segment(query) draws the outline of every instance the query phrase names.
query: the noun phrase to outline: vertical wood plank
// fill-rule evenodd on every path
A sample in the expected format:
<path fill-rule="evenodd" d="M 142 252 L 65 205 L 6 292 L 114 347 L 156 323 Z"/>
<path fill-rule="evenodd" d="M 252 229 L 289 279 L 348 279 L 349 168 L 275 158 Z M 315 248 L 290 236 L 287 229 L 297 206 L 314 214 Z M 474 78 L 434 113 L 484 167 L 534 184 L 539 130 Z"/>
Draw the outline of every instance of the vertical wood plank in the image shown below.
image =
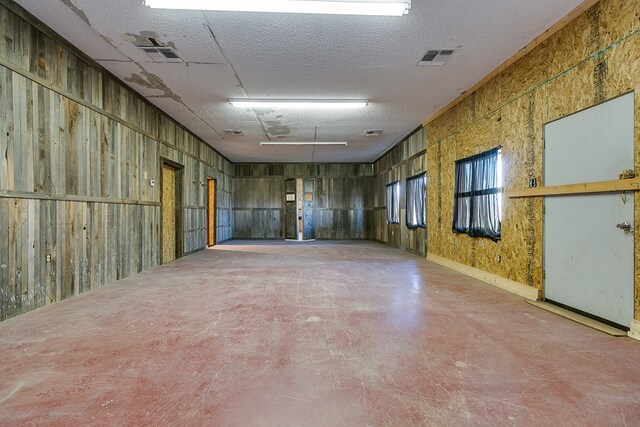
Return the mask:
<path fill-rule="evenodd" d="M 9 151 L 12 152 L 14 132 L 13 125 L 13 73 L 5 68 L 0 67 L 0 104 L 2 107 L 0 110 L 0 189 L 9 190 L 9 178 L 13 179 L 13 170 L 9 176 Z"/>
<path fill-rule="evenodd" d="M 50 137 L 48 134 L 49 128 L 47 125 L 47 116 L 46 112 L 50 109 L 49 100 L 43 87 L 37 85 L 34 87 L 36 96 L 34 97 L 36 108 L 34 108 L 33 133 L 34 137 L 33 141 L 34 145 L 33 168 L 34 172 L 34 185 L 33 192 L 51 193 L 51 181 L 49 172 L 50 158 L 51 152 L 49 149 L 49 143 Z"/>
<path fill-rule="evenodd" d="M 37 301 L 39 300 L 41 293 L 40 269 L 38 268 L 36 275 L 36 267 L 40 267 L 40 260 L 38 254 L 39 250 L 36 250 L 36 237 L 39 233 L 39 217 L 36 213 L 39 208 L 40 200 L 26 200 L 26 216 L 24 225 L 26 228 L 26 238 L 23 250 L 24 252 L 23 279 L 26 286 L 26 293 L 22 296 L 27 300 L 24 301 L 25 311 L 38 307 Z"/>
<path fill-rule="evenodd" d="M 163 156 L 185 165 L 181 189 L 187 208 L 183 208 L 185 225 L 181 239 L 187 251 L 202 249 L 206 244 L 207 233 L 205 176 L 215 176 L 220 184 L 216 230 L 223 239 L 232 237 L 232 165 L 180 126 L 116 81 L 106 76 L 5 8 L 0 7 L 0 57 L 20 67 L 26 76 L 0 67 L 0 191 L 20 191 L 20 199 L 0 198 L 0 320 L 95 288 L 162 263 L 162 215 L 161 206 L 141 206 L 119 203 L 102 203 L 93 198 L 121 199 L 160 202 L 160 186 L 149 187 L 149 179 L 161 180 L 159 157 Z M 141 128 L 180 150 L 162 144 L 137 130 Z M 37 83 L 32 76 L 52 82 L 56 91 Z M 95 109 L 79 104 L 65 95 L 80 98 L 93 104 Z M 100 109 L 120 117 L 124 123 L 111 120 Z M 258 215 L 263 218 L 279 214 L 264 211 Z M 23 199 L 30 192 L 39 193 L 38 198 Z M 39 200 L 44 196 L 53 200 Z"/>
<path fill-rule="evenodd" d="M 56 247 L 57 229 L 56 202 L 48 201 L 42 201 L 41 205 L 40 222 L 40 242 L 41 251 L 41 263 L 44 263 L 42 278 L 43 278 L 43 289 L 45 301 L 45 305 L 57 301 L 56 286 L 57 281 L 55 265 L 56 265 Z"/>
<path fill-rule="evenodd" d="M 8 228 L 9 224 L 9 203 L 10 199 L 0 198 L 0 320 L 3 320 L 9 317 L 10 313 L 10 302 L 9 273 L 9 232 Z"/>

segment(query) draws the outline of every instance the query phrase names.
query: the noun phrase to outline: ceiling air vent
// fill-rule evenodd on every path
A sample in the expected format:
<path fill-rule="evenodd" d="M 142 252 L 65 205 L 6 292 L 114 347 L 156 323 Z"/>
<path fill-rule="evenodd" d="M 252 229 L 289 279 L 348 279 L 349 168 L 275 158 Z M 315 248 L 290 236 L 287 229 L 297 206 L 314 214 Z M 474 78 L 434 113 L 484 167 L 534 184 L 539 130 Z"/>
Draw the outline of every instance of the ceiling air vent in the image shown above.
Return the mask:
<path fill-rule="evenodd" d="M 146 53 L 156 62 L 164 63 L 171 62 L 183 62 L 181 57 L 176 52 L 173 48 L 162 43 L 155 38 L 149 37 L 146 39 L 142 38 L 137 40 L 135 45 Z"/>
<path fill-rule="evenodd" d="M 183 62 L 179 55 L 177 54 L 175 50 L 169 47 L 155 46 L 150 47 L 141 47 L 141 49 L 147 53 L 155 62 L 167 62 L 172 63 Z"/>
<path fill-rule="evenodd" d="M 243 132 L 239 130 L 227 129 L 224 130 L 225 134 L 229 135 L 238 136 L 242 136 L 243 134 Z"/>
<path fill-rule="evenodd" d="M 433 50 L 428 50 L 419 62 L 418 65 L 429 66 L 443 66 L 449 60 L 456 50 L 457 49 L 431 49 Z"/>
<path fill-rule="evenodd" d="M 380 136 L 383 132 L 383 130 L 369 130 L 371 131 L 367 131 L 365 134 L 366 137 L 375 137 Z"/>

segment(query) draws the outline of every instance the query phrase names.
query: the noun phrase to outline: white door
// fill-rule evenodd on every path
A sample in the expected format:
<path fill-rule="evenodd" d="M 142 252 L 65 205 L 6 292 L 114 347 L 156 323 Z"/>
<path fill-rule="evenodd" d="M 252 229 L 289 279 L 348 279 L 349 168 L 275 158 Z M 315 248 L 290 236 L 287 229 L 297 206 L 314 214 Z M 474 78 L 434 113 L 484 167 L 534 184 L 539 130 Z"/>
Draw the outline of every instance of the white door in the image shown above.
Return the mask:
<path fill-rule="evenodd" d="M 634 312 L 634 194 L 630 192 L 547 197 L 545 201 L 544 236 L 544 265 L 545 270 L 544 293 L 545 298 L 583 311 L 628 327 Z M 634 99 L 632 93 L 545 125 L 545 186 L 615 180 L 624 169 L 634 169 Z M 626 223 L 630 225 L 630 233 L 625 230 L 617 225 Z"/>

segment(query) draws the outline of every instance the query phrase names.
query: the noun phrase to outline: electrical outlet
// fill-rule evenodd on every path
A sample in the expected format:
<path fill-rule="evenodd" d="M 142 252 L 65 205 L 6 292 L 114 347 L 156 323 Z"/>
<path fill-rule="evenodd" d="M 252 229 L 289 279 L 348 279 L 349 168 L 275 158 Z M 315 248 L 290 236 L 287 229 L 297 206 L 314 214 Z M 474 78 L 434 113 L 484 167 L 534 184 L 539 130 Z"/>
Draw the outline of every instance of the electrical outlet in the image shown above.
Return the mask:
<path fill-rule="evenodd" d="M 46 254 L 46 263 L 51 263 L 52 259 L 51 254 Z"/>
<path fill-rule="evenodd" d="M 497 255 L 496 260 L 498 263 L 501 263 L 502 259 L 501 255 Z"/>

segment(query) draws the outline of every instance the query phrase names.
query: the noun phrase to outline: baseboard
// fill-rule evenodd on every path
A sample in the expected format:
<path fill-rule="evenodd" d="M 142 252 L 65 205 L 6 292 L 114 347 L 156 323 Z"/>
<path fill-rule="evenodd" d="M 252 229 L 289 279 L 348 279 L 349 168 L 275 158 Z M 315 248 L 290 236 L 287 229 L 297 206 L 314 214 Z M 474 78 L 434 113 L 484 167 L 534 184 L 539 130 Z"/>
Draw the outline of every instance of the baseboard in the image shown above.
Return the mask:
<path fill-rule="evenodd" d="M 632 338 L 638 340 L 640 340 L 640 321 L 638 320 L 631 320 L 630 325 L 630 330 L 629 330 L 627 335 Z"/>
<path fill-rule="evenodd" d="M 427 254 L 427 260 L 428 260 L 466 275 L 490 284 L 533 301 L 539 300 L 541 296 L 540 290 L 509 279 L 504 278 L 484 271 L 479 269 L 462 264 L 433 254 Z"/>

